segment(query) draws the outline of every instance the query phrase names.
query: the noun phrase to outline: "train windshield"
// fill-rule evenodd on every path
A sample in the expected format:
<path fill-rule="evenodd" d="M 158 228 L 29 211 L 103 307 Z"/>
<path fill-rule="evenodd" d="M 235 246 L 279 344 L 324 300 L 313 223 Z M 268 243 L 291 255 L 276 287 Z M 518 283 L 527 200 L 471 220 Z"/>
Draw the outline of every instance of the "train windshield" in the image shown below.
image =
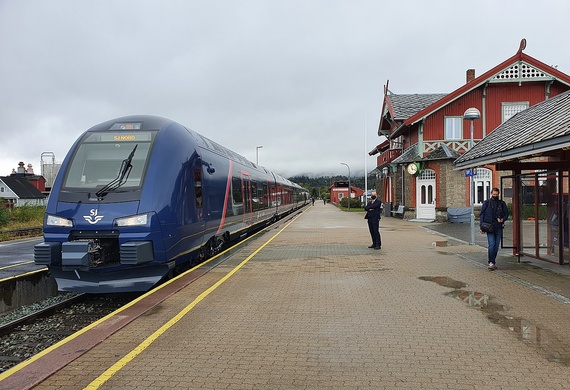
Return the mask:
<path fill-rule="evenodd" d="M 157 131 L 110 132 L 88 132 L 77 148 L 70 163 L 63 186 L 67 188 L 82 189 L 96 191 L 109 187 L 110 183 L 122 177 L 120 188 L 114 188 L 118 191 L 132 190 L 141 186 L 149 153 Z M 124 174 L 126 160 L 131 166 L 127 175 Z"/>

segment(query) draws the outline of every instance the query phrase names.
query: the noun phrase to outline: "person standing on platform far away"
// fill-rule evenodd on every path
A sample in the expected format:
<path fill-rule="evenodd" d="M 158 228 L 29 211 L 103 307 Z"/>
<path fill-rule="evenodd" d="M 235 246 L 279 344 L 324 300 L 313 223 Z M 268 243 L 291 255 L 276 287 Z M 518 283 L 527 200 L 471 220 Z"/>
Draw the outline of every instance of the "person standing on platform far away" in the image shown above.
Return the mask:
<path fill-rule="evenodd" d="M 500 190 L 497 188 L 493 188 L 491 192 L 491 198 L 483 202 L 480 214 L 480 231 L 487 234 L 488 248 L 488 269 L 493 270 L 497 269 L 496 264 L 496 259 L 498 252 L 500 243 L 502 239 L 503 235 L 504 222 L 508 219 L 509 215 L 508 207 L 504 201 L 499 199 Z M 483 223 L 487 223 L 491 224 L 491 230 L 484 231 Z"/>
<path fill-rule="evenodd" d="M 364 209 L 366 210 L 366 214 L 364 218 L 367 219 L 369 229 L 370 233 L 373 243 L 369 248 L 373 248 L 377 250 L 381 249 L 381 239 L 379 231 L 379 223 L 381 216 L 381 211 L 382 203 L 377 197 L 376 191 L 371 193 L 371 200 L 367 204 Z"/>

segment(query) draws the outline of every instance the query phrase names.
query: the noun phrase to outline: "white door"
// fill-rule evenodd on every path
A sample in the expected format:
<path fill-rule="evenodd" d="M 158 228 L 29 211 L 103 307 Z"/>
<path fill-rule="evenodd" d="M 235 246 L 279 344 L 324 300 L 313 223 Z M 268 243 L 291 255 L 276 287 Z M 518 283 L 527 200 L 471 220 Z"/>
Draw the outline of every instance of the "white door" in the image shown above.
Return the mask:
<path fill-rule="evenodd" d="M 416 218 L 421 219 L 428 219 L 435 220 L 436 185 L 436 178 L 435 171 L 426 168 L 416 180 L 416 209 L 417 214 Z"/>

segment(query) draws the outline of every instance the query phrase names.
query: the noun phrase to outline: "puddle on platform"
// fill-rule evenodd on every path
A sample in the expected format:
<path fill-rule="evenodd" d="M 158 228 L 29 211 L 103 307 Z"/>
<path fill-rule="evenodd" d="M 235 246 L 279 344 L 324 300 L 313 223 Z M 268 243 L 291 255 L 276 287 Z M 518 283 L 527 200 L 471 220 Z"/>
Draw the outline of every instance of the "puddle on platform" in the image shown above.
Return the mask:
<path fill-rule="evenodd" d="M 467 286 L 468 285 L 464 283 L 459 281 L 455 281 L 455 280 L 448 277 L 442 276 L 423 276 L 418 278 L 422 280 L 434 282 L 444 287 L 454 288 L 455 289 L 459 289 Z"/>
<path fill-rule="evenodd" d="M 418 278 L 421 280 L 434 282 L 445 287 L 453 288 L 453 291 L 445 293 L 445 295 L 458 299 L 465 303 L 470 307 L 479 310 L 484 313 L 489 320 L 516 335 L 517 338 L 530 346 L 541 349 L 546 355 L 547 360 L 565 365 L 570 367 L 570 345 L 563 343 L 546 330 L 524 319 L 505 315 L 500 313 L 504 310 L 503 306 L 495 303 L 490 296 L 479 292 L 463 290 L 462 287 L 467 287 L 466 283 L 442 276 L 424 276 Z"/>

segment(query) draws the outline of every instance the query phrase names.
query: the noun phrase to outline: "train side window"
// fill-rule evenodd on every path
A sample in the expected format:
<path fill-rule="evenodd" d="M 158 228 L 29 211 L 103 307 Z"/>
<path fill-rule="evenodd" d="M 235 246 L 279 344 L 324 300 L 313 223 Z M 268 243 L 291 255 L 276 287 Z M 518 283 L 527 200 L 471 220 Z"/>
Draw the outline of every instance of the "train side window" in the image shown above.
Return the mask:
<path fill-rule="evenodd" d="M 198 208 L 202 208 L 203 206 L 203 201 L 202 182 L 202 178 L 201 171 L 199 170 L 194 170 L 194 183 L 195 197 L 196 207 Z"/>
<path fill-rule="evenodd" d="M 271 206 L 269 196 L 269 188 L 267 184 L 263 184 L 263 193 L 261 197 L 263 199 L 264 209 L 265 207 L 269 207 Z"/>
<path fill-rule="evenodd" d="M 243 203 L 243 198 L 242 191 L 241 182 L 240 178 L 234 177 L 232 179 L 232 196 L 234 203 L 239 204 Z"/>

